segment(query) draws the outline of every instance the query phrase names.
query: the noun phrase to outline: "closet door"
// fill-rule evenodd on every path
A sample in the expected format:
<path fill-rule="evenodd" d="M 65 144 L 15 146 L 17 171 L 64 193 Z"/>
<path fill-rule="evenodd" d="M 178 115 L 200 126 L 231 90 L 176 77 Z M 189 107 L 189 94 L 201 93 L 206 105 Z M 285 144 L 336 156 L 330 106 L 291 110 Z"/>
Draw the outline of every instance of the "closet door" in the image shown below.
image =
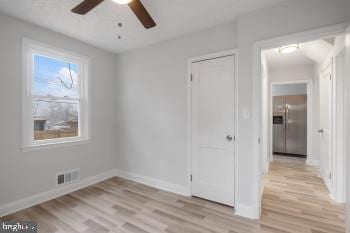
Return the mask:
<path fill-rule="evenodd" d="M 217 58 L 194 63 L 192 65 L 193 80 L 192 85 L 192 173 L 192 195 L 231 206 L 234 205 L 234 136 L 234 77 L 235 73 L 234 68 L 235 60 L 234 56 L 226 56 L 228 57 Z"/>
<path fill-rule="evenodd" d="M 333 160 L 332 145 L 332 92 L 333 88 L 331 63 L 328 68 L 321 74 L 320 79 L 320 128 L 319 130 L 321 142 L 320 144 L 321 160 L 322 165 L 321 168 L 322 175 L 325 182 L 330 191 L 333 187 L 332 170 L 333 164 L 334 158 Z"/>

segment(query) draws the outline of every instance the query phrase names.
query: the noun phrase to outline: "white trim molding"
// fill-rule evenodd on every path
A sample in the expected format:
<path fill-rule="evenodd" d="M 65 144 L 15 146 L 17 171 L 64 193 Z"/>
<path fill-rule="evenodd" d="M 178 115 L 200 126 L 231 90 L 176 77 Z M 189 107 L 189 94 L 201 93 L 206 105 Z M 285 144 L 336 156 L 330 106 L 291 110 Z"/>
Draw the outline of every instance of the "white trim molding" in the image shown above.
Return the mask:
<path fill-rule="evenodd" d="M 345 141 L 344 139 L 345 149 L 344 154 L 346 155 L 345 158 L 346 169 L 345 174 L 346 174 L 345 178 L 346 196 L 346 233 L 350 233 L 350 177 L 350 160 L 349 156 L 350 152 L 350 126 L 349 121 L 345 121 L 345 128 L 344 126 L 345 132 Z M 345 95 L 344 100 L 344 106 L 349 106 L 350 106 L 350 26 L 349 26 L 346 31 L 346 43 L 345 68 L 344 91 Z M 349 119 L 350 117 L 350 109 L 349 107 L 345 107 L 344 110 L 345 115 L 345 119 Z"/>
<path fill-rule="evenodd" d="M 184 196 L 190 196 L 190 193 L 188 193 L 188 190 L 186 185 L 181 185 L 161 180 L 146 176 L 130 172 L 120 170 L 116 169 L 115 172 L 115 176 L 129 180 L 146 185 L 151 187 L 170 192 Z"/>
<path fill-rule="evenodd" d="M 79 144 L 82 142 L 88 143 L 90 138 L 90 118 L 91 111 L 90 106 L 90 83 L 89 78 L 91 63 L 90 58 L 42 43 L 24 37 L 22 40 L 22 119 L 22 152 L 46 149 L 63 146 Z M 39 140 L 34 140 L 33 103 L 35 101 L 46 101 L 78 104 L 78 135 L 75 137 L 68 137 Z M 71 97 L 44 95 L 41 93 L 34 93 L 33 81 L 34 75 L 34 56 L 37 55 L 75 64 L 78 66 L 78 80 L 77 85 L 79 92 L 79 96 Z"/>
<path fill-rule="evenodd" d="M 312 166 L 319 167 L 320 165 L 320 161 L 318 160 L 307 159 L 306 161 L 307 165 Z"/>
<path fill-rule="evenodd" d="M 16 212 L 45 202 L 73 192 L 87 187 L 103 181 L 108 179 L 114 177 L 116 173 L 115 170 L 111 170 L 92 177 L 85 178 L 75 183 L 55 188 L 51 190 L 41 193 L 28 197 L 0 206 L 0 217 L 8 215 Z"/>
<path fill-rule="evenodd" d="M 55 188 L 51 190 L 37 194 L 0 206 L 0 217 L 8 215 L 19 211 L 45 202 L 68 194 L 114 177 L 119 177 L 139 183 L 162 190 L 170 192 L 184 196 L 190 196 L 186 185 L 181 185 L 168 182 L 134 173 L 123 171 L 116 169 L 114 169 L 97 175 L 92 177 L 85 178 L 75 183 L 68 184 L 60 187 Z"/>
<path fill-rule="evenodd" d="M 345 95 L 344 88 L 346 81 L 345 82 L 346 58 L 346 49 L 344 46 L 339 53 L 337 50 L 333 55 L 333 98 L 333 122 L 332 126 L 333 130 L 332 141 L 332 148 L 334 156 L 335 154 L 334 160 L 335 159 L 333 167 L 334 185 L 334 193 L 333 195 L 336 202 L 341 203 L 346 203 L 346 178 L 346 169 L 345 138 L 345 133 L 344 128 L 346 124 L 345 122 L 346 116 Z"/>
<path fill-rule="evenodd" d="M 247 218 L 252 219 L 257 219 L 259 218 L 259 214 L 258 216 L 257 213 L 256 209 L 252 206 L 237 204 L 235 208 L 235 215 L 239 215 L 238 216 Z"/>

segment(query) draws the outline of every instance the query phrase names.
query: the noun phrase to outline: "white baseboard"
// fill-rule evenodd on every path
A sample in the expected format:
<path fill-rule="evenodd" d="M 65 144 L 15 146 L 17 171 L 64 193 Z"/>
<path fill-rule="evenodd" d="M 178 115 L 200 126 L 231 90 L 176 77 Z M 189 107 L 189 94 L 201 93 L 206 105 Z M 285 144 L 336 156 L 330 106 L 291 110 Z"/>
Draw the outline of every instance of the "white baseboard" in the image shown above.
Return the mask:
<path fill-rule="evenodd" d="M 183 186 L 167 182 L 157 179 L 137 174 L 123 171 L 119 170 L 116 170 L 116 176 L 119 177 L 140 183 L 162 190 L 168 191 L 174 193 L 185 196 L 189 196 L 191 195 L 188 190 L 189 190 L 187 186 Z M 251 219 L 259 219 L 259 214 L 257 210 L 251 206 L 241 205 L 237 204 L 235 208 L 235 214 L 239 216 Z"/>
<path fill-rule="evenodd" d="M 0 217 L 8 215 L 16 212 L 39 204 L 59 197 L 73 192 L 95 184 L 103 181 L 110 178 L 115 177 L 119 177 L 134 181 L 140 183 L 162 190 L 167 191 L 181 195 L 186 196 L 190 196 L 188 189 L 188 187 L 141 175 L 133 173 L 123 171 L 115 169 L 116 170 L 111 170 L 95 176 L 83 179 L 75 183 L 70 184 L 42 193 L 31 196 L 8 204 L 0 206 Z M 258 219 L 259 217 L 257 211 L 250 206 L 242 205 L 237 204 L 235 208 L 235 214 L 239 216 L 244 217 L 251 219 Z"/>
<path fill-rule="evenodd" d="M 167 191 L 181 195 L 186 196 L 190 196 L 190 194 L 188 191 L 188 187 L 172 183 L 157 179 L 137 174 L 120 170 L 116 170 L 116 176 L 133 181 L 149 186 L 162 190 Z"/>
<path fill-rule="evenodd" d="M 265 183 L 263 178 L 261 181 L 260 197 L 261 201 L 262 199 L 265 187 Z"/>
<path fill-rule="evenodd" d="M 58 187 L 52 190 L 31 196 L 11 203 L 0 206 L 0 217 L 8 215 L 16 212 L 33 206 L 50 200 L 70 193 L 81 189 L 95 184 L 110 178 L 114 177 L 116 173 L 115 170 L 111 170 L 92 177 L 85 178 L 75 183 L 65 185 L 65 186 Z"/>
<path fill-rule="evenodd" d="M 251 219 L 259 219 L 259 213 L 251 206 L 244 205 L 238 204 L 236 204 L 235 209 L 235 214 L 239 216 Z"/>
<path fill-rule="evenodd" d="M 319 167 L 320 164 L 318 160 L 313 160 L 307 159 L 306 164 L 307 162 L 307 165 Z"/>
<path fill-rule="evenodd" d="M 52 190 L 38 194 L 16 201 L 0 206 L 0 217 L 8 215 L 19 211 L 39 204 L 59 197 L 73 192 L 95 184 L 116 176 L 130 180 L 140 183 L 163 190 L 186 196 L 189 196 L 188 187 L 175 184 L 164 181 L 157 179 L 115 169 L 116 170 L 111 170 L 95 176 L 83 179 L 75 183 L 70 184 L 60 187 L 58 187 Z"/>

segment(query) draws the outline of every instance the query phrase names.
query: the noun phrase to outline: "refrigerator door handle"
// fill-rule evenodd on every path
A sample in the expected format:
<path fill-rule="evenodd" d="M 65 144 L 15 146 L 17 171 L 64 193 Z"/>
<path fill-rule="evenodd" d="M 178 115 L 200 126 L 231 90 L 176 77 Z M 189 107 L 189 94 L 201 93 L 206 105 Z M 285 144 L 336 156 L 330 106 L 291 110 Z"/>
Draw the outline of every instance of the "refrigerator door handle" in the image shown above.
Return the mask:
<path fill-rule="evenodd" d="M 286 127 L 288 130 L 289 126 L 289 106 L 290 105 L 286 104 Z"/>

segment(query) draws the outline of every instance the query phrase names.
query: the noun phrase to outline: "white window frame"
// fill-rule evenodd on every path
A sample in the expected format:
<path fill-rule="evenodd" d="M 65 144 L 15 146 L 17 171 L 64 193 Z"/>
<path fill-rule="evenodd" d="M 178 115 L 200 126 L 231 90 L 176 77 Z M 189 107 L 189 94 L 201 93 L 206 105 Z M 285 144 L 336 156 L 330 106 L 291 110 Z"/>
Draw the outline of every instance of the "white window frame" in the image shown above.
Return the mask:
<path fill-rule="evenodd" d="M 89 141 L 90 137 L 90 125 L 89 121 L 90 117 L 89 96 L 89 81 L 90 59 L 86 57 L 69 52 L 25 38 L 22 39 L 23 60 L 23 74 L 22 107 L 22 147 L 23 151 L 29 151 L 41 149 L 85 143 Z M 55 97 L 35 96 L 32 91 L 33 89 L 34 62 L 34 55 L 36 54 L 60 60 L 68 61 L 79 66 L 79 76 L 78 80 L 79 94 L 80 96 L 76 99 L 68 97 L 57 98 Z M 74 102 L 79 100 L 78 127 L 79 133 L 77 137 L 70 137 L 53 139 L 39 140 L 34 140 L 33 103 L 33 99 L 46 99 L 69 102 Z"/>

